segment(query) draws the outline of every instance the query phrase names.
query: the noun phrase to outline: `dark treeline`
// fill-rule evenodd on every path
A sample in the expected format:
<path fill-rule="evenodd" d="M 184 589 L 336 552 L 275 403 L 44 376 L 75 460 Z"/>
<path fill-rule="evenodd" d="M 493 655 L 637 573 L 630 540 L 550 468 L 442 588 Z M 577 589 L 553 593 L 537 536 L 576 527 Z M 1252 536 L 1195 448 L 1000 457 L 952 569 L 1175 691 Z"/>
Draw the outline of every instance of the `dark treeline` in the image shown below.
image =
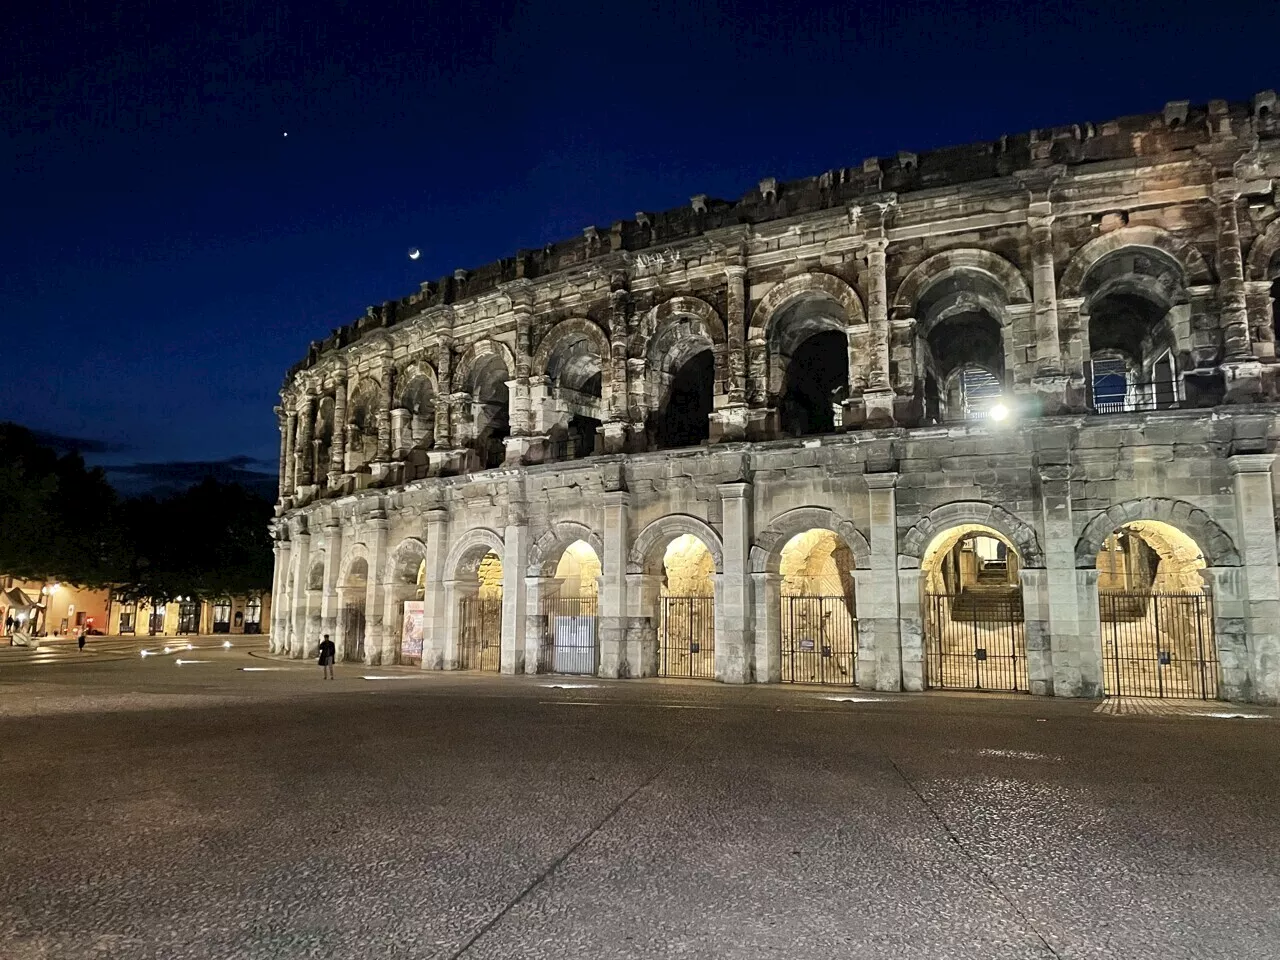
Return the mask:
<path fill-rule="evenodd" d="M 78 452 L 61 453 L 41 444 L 29 430 L 14 424 L 0 423 L 0 573 L 24 579 L 67 582 L 88 587 L 114 586 L 122 598 L 172 599 L 181 595 L 209 598 L 266 590 L 271 586 L 273 559 L 268 527 L 273 506 L 264 498 L 240 486 L 209 479 L 179 495 L 164 499 L 149 497 L 120 499 L 100 468 L 88 468 Z"/>

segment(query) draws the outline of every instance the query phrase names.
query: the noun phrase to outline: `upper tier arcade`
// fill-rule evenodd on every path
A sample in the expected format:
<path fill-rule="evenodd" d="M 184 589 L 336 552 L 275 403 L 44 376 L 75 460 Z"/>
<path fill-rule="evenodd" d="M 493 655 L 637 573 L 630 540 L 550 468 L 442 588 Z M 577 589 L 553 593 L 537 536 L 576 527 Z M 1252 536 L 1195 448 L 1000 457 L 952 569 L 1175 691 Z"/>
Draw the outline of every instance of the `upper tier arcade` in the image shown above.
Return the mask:
<path fill-rule="evenodd" d="M 1274 186 L 1280 174 L 1280 124 L 1275 93 L 1267 90 L 1248 103 L 1168 104 L 1162 112 L 1035 131 L 979 144 L 879 159 L 791 183 L 766 178 L 735 203 L 696 196 L 687 207 L 584 230 L 583 236 L 428 283 L 409 297 L 386 303 L 312 347 L 281 390 L 281 510 L 362 488 L 551 460 L 883 428 L 913 428 L 966 419 L 1099 415 L 1275 400 L 1274 321 L 1280 282 L 1280 228 Z"/>

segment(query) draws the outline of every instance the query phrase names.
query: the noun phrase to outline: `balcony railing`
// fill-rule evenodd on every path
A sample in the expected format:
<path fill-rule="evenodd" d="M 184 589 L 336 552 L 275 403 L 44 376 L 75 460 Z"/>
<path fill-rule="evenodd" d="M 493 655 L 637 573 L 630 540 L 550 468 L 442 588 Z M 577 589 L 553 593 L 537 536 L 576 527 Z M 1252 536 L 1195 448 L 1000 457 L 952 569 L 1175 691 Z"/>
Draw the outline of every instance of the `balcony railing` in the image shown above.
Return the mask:
<path fill-rule="evenodd" d="M 1147 412 L 1179 408 L 1186 403 L 1179 395 L 1175 384 L 1168 381 L 1160 382 L 1130 382 L 1124 392 L 1114 390 L 1095 392 L 1091 399 L 1091 409 L 1095 414 L 1109 414 L 1129 412 Z"/>

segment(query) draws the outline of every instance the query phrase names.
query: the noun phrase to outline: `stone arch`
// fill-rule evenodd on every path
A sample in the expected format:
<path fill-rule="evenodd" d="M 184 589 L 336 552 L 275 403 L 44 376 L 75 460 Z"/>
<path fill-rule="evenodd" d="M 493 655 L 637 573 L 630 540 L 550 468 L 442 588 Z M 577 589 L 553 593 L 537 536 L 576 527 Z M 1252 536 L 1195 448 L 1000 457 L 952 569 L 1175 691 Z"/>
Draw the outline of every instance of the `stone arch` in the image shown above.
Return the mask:
<path fill-rule="evenodd" d="M 861 299 L 853 288 L 839 277 L 828 273 L 810 272 L 791 277 L 776 284 L 763 296 L 752 313 L 748 331 L 748 340 L 766 340 L 774 317 L 794 300 L 806 294 L 813 294 L 833 300 L 844 310 L 848 325 L 866 323 L 866 316 Z"/>
<path fill-rule="evenodd" d="M 323 555 L 313 559 L 308 570 L 306 585 L 306 591 L 319 591 L 323 590 L 324 584 L 324 569 L 325 563 Z"/>
<path fill-rule="evenodd" d="M 353 566 L 358 561 L 363 560 L 366 564 L 366 572 L 369 565 L 369 552 L 367 546 L 363 543 L 354 543 L 346 550 L 341 562 L 337 585 L 340 589 L 345 587 Z"/>
<path fill-rule="evenodd" d="M 1280 252 L 1280 216 L 1269 224 L 1258 238 L 1251 245 L 1246 264 L 1246 279 L 1254 281 L 1266 281 L 1280 278 L 1267 276 L 1272 263 Z"/>
<path fill-rule="evenodd" d="M 404 399 L 411 391 L 414 384 L 419 381 L 425 381 L 429 388 L 431 396 L 439 396 L 439 383 L 437 371 L 430 362 L 423 360 L 416 360 L 406 365 L 395 379 L 398 385 L 397 401 L 400 406 L 407 406 Z"/>
<path fill-rule="evenodd" d="M 604 549 L 602 538 L 591 528 L 584 524 L 572 521 L 561 521 L 552 525 L 530 546 L 526 575 L 532 577 L 546 577 L 555 576 L 556 567 L 565 548 L 576 541 L 580 540 L 586 543 L 595 551 L 597 557 L 603 565 Z"/>
<path fill-rule="evenodd" d="M 722 346 L 728 342 L 723 320 L 713 306 L 698 297 L 687 295 L 679 295 L 671 298 L 657 305 L 650 310 L 643 328 L 651 338 L 656 337 L 658 331 L 680 317 L 692 317 L 700 322 L 707 337 L 717 346 Z"/>
<path fill-rule="evenodd" d="M 1241 565 L 1241 560 L 1231 537 L 1207 512 L 1185 501 L 1171 498 L 1140 498 L 1116 504 L 1094 516 L 1086 525 L 1077 542 L 1075 553 L 1076 565 L 1078 569 L 1093 569 L 1106 538 L 1117 529 L 1133 521 L 1151 520 L 1166 523 L 1190 537 L 1203 553 L 1206 563 L 1212 567 L 1235 567 Z"/>
<path fill-rule="evenodd" d="M 401 541 L 390 554 L 390 562 L 388 566 L 388 581 L 395 584 L 416 585 L 418 571 L 426 556 L 426 547 L 423 541 L 417 538 L 410 537 Z"/>
<path fill-rule="evenodd" d="M 1182 268 L 1184 283 L 1189 286 L 1212 283 L 1212 272 L 1200 252 L 1191 244 L 1159 228 L 1152 226 L 1130 226 L 1121 228 L 1091 240 L 1082 247 L 1067 267 L 1058 286 L 1059 297 L 1064 299 L 1083 297 L 1083 281 L 1091 267 L 1107 255 L 1125 247 L 1145 247 L 1154 249 L 1173 259 Z"/>
<path fill-rule="evenodd" d="M 918 566 L 937 535 L 952 527 L 969 524 L 975 524 L 989 527 L 1005 537 L 1018 551 L 1023 568 L 1042 568 L 1045 562 L 1036 532 L 1032 526 L 1003 507 L 982 501 L 956 501 L 936 508 L 916 523 L 903 538 L 900 547 L 900 567 L 905 559 L 908 566 Z"/>
<path fill-rule="evenodd" d="M 486 554 L 492 552 L 500 558 L 504 558 L 504 544 L 500 535 L 491 529 L 481 527 L 468 530 L 457 539 L 451 547 L 445 565 L 445 576 L 449 579 L 463 579 L 467 576 L 476 576 L 480 562 Z"/>
<path fill-rule="evenodd" d="M 492 338 L 486 338 L 475 342 L 466 349 L 459 361 L 453 377 L 455 388 L 467 392 L 474 393 L 477 385 L 473 380 L 487 369 L 491 369 L 494 361 L 500 362 L 506 372 L 506 379 L 514 378 L 515 364 L 514 355 L 508 346 Z"/>
<path fill-rule="evenodd" d="M 593 321 L 586 318 L 574 317 L 560 321 L 543 337 L 532 359 L 531 369 L 534 376 L 544 375 L 555 379 L 559 375 L 554 362 L 562 347 L 571 349 L 579 343 L 586 342 L 593 348 L 602 381 L 602 397 L 606 385 L 610 380 L 610 364 L 611 351 L 608 337 L 603 329 Z"/>
<path fill-rule="evenodd" d="M 933 255 L 915 267 L 899 285 L 891 310 L 894 319 L 906 319 L 914 316 L 917 303 L 928 288 L 941 279 L 962 272 L 976 272 L 984 275 L 1003 291 L 1007 304 L 1022 304 L 1032 302 L 1031 290 L 1023 274 L 1013 263 L 993 252 L 978 248 L 958 248 Z"/>
<path fill-rule="evenodd" d="M 720 537 L 712 527 L 704 521 L 692 516 L 683 514 L 672 514 L 651 521 L 637 536 L 628 554 L 627 569 L 628 574 L 651 573 L 662 563 L 662 551 L 657 548 L 684 534 L 690 534 L 698 538 L 711 553 L 717 574 L 723 572 L 723 547 Z"/>
<path fill-rule="evenodd" d="M 774 518 L 752 547 L 750 553 L 749 568 L 752 573 L 778 573 L 783 549 L 792 538 L 811 529 L 829 530 L 842 540 L 853 552 L 857 567 L 862 568 L 869 566 L 871 553 L 868 541 L 852 522 L 843 518 L 828 508 L 816 507 L 799 507 L 785 512 Z"/>

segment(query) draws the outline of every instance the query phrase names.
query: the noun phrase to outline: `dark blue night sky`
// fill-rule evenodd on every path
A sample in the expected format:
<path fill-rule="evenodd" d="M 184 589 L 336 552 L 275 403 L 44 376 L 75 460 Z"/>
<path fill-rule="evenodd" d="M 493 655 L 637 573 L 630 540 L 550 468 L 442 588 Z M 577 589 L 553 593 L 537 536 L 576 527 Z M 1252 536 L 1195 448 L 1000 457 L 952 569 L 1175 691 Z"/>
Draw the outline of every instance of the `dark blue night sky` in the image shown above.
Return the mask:
<path fill-rule="evenodd" d="M 800 4 L 579 2 L 385 5 L 359 2 L 71 5 L 63 0 L 4 14 L 3 137 L 3 362 L 0 415 L 52 434 L 82 438 L 98 463 L 144 465 L 114 479 L 162 477 L 174 461 L 216 462 L 274 473 L 278 439 L 272 408 L 285 370 L 317 339 L 373 304 L 412 292 L 419 283 L 646 210 L 682 205 L 696 192 L 735 199 L 766 175 L 789 179 L 883 155 L 1158 109 L 1169 99 L 1245 98 L 1280 81 L 1262 46 L 1274 29 L 1274 4 L 944 2 Z"/>

